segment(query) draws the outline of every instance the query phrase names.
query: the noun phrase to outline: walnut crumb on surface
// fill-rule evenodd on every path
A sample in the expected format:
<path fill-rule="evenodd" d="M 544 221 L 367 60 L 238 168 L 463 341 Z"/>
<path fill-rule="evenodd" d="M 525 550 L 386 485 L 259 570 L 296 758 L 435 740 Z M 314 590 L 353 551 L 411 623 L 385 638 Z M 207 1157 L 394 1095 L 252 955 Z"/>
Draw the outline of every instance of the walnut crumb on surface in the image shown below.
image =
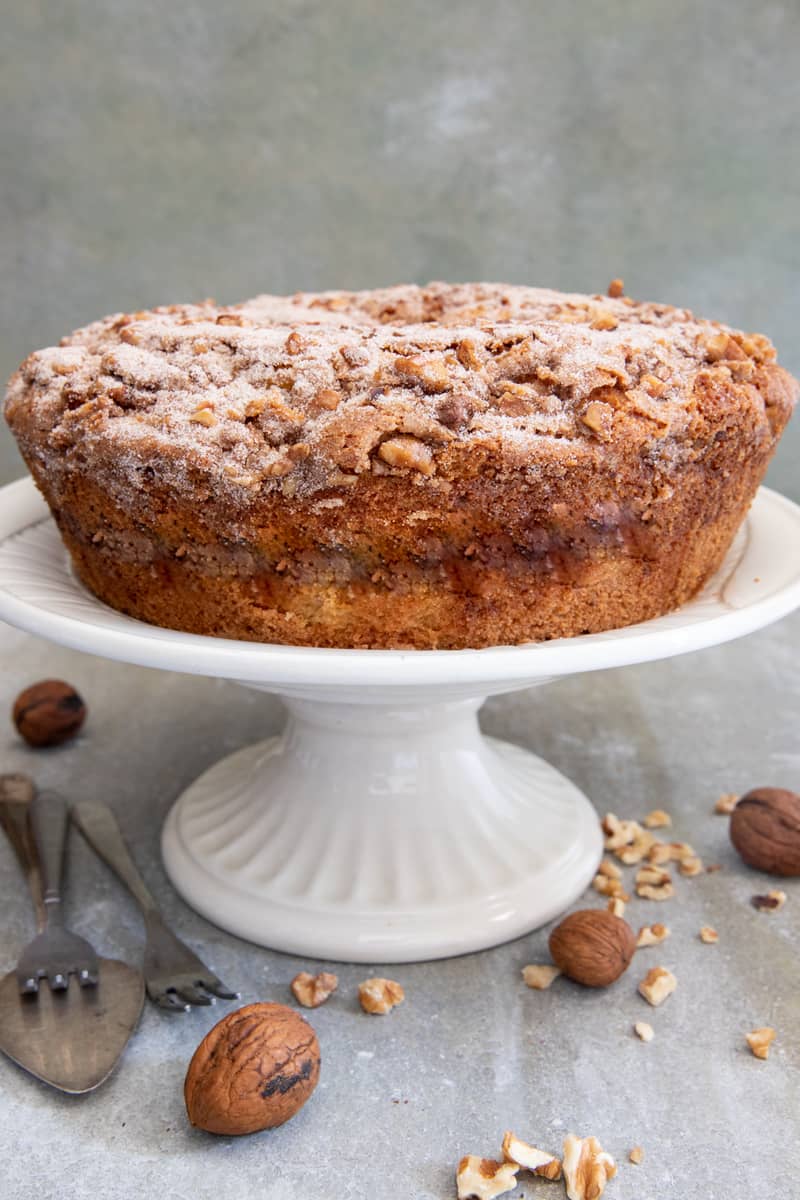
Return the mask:
<path fill-rule="evenodd" d="M 523 1141 L 510 1131 L 506 1131 L 501 1148 L 504 1160 L 515 1164 L 521 1169 L 527 1170 L 538 1176 L 553 1180 L 561 1179 L 562 1165 L 559 1159 L 554 1155 L 534 1147 Z"/>
<path fill-rule="evenodd" d="M 652 1026 L 648 1022 L 639 1021 L 634 1024 L 634 1032 L 639 1039 L 644 1042 L 649 1042 L 653 1040 L 654 1036 L 654 1031 Z"/>
<path fill-rule="evenodd" d="M 598 1140 L 593 1136 L 581 1138 L 573 1134 L 568 1134 L 564 1141 L 562 1165 L 567 1196 L 571 1200 L 599 1200 L 603 1193 L 606 1183 L 616 1175 L 617 1171 L 616 1165 L 611 1155 L 604 1151 Z"/>
<path fill-rule="evenodd" d="M 649 925 L 645 925 L 640 928 L 637 937 L 637 948 L 641 948 L 656 945 L 662 942 L 670 936 L 670 929 L 665 925 L 661 923 L 654 923 Z"/>
<path fill-rule="evenodd" d="M 737 794 L 733 793 L 723 793 L 717 800 L 714 807 L 714 813 L 720 815 L 730 815 L 736 806 L 739 798 Z"/>
<path fill-rule="evenodd" d="M 715 944 L 718 942 L 719 938 L 718 932 L 711 926 L 703 926 L 699 931 L 699 937 L 701 941 L 707 944 Z"/>
<path fill-rule="evenodd" d="M 314 1008 L 318 1007 L 326 1001 L 338 987 L 338 978 L 334 973 L 324 972 L 312 975 L 308 972 L 301 972 L 291 980 L 291 989 L 298 1002 L 305 1007 Z"/>
<path fill-rule="evenodd" d="M 637 1165 L 641 1164 L 644 1158 L 644 1151 L 642 1147 L 637 1145 L 632 1148 L 629 1153 L 629 1160 L 632 1164 Z"/>
<path fill-rule="evenodd" d="M 462 1158 L 458 1165 L 456 1176 L 458 1200 L 490 1200 L 513 1189 L 517 1182 L 516 1176 L 519 1168 L 515 1162 L 501 1162 L 472 1155 L 468 1155 Z"/>
<path fill-rule="evenodd" d="M 362 1009 L 367 1013 L 381 1015 L 388 1013 L 394 1007 L 402 1003 L 405 997 L 404 990 L 400 984 L 395 981 L 380 977 L 374 977 L 364 981 L 359 985 L 358 994 Z"/>
<path fill-rule="evenodd" d="M 639 993 L 653 1007 L 660 1006 L 675 990 L 677 986 L 677 979 L 669 969 L 661 967 L 653 967 L 638 986 Z"/>
<path fill-rule="evenodd" d="M 562 974 L 560 968 L 551 964 L 531 964 L 522 968 L 522 977 L 527 987 L 537 990 L 544 990 L 549 988 L 557 977 Z"/>
<path fill-rule="evenodd" d="M 758 1058 L 764 1060 L 768 1058 L 771 1045 L 777 1035 L 775 1029 L 771 1027 L 759 1027 L 746 1034 L 746 1041 L 753 1055 Z"/>
<path fill-rule="evenodd" d="M 626 902 L 619 896 L 609 898 L 606 907 L 610 913 L 621 918 L 624 916 L 626 909 Z"/>
<path fill-rule="evenodd" d="M 643 822 L 644 826 L 650 829 L 671 826 L 672 820 L 670 814 L 663 810 L 659 809 L 655 809 L 648 813 Z"/>
<path fill-rule="evenodd" d="M 782 908 L 787 899 L 787 894 L 781 890 L 772 890 L 765 894 L 757 894 L 751 897 L 751 905 L 758 910 L 767 912 L 776 911 Z"/>

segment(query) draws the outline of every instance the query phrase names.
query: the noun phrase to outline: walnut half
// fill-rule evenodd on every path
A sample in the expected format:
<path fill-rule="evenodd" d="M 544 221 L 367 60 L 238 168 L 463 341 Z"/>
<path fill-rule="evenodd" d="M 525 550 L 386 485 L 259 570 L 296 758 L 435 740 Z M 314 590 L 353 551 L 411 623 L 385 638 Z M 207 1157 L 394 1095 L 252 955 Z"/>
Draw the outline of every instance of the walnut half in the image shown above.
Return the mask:
<path fill-rule="evenodd" d="M 298 1002 L 305 1007 L 314 1008 L 318 1007 L 328 999 L 338 986 L 338 978 L 334 973 L 324 972 L 314 975 L 307 972 L 301 972 L 292 979 L 291 989 Z"/>
<path fill-rule="evenodd" d="M 373 977 L 361 983 L 358 990 L 360 1004 L 363 1010 L 368 1013 L 382 1015 L 387 1013 L 394 1007 L 403 1002 L 405 995 L 402 986 L 395 981 L 380 977 Z"/>
<path fill-rule="evenodd" d="M 613 1157 L 603 1150 L 598 1140 L 592 1136 L 583 1139 L 570 1133 L 564 1140 L 563 1151 L 563 1170 L 568 1200 L 599 1200 L 603 1193 L 606 1183 L 616 1175 L 617 1169 Z"/>
<path fill-rule="evenodd" d="M 516 1176 L 519 1168 L 515 1162 L 501 1162 L 472 1155 L 468 1155 L 462 1158 L 458 1165 L 456 1177 L 458 1200 L 490 1200 L 511 1190 L 516 1186 Z"/>

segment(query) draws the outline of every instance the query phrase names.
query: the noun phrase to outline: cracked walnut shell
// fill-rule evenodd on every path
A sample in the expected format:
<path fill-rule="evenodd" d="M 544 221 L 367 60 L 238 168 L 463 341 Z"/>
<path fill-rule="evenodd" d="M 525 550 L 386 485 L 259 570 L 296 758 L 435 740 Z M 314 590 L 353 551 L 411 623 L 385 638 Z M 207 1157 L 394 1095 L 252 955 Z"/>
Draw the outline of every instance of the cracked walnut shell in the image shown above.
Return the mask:
<path fill-rule="evenodd" d="M 605 910 L 593 909 L 572 913 L 556 926 L 550 934 L 549 948 L 554 961 L 564 974 L 585 986 L 596 987 L 607 986 L 624 973 L 634 955 L 636 944 L 634 933 L 626 921 Z"/>
<path fill-rule="evenodd" d="M 217 1135 L 244 1135 L 282 1124 L 293 1116 L 309 1098 L 317 1084 L 320 1067 L 320 1050 L 315 1032 L 300 1014 L 286 1006 L 273 1003 L 253 1003 L 229 1014 L 214 1026 L 199 1045 L 190 1062 L 184 1085 L 184 1096 L 189 1119 L 193 1125 Z"/>

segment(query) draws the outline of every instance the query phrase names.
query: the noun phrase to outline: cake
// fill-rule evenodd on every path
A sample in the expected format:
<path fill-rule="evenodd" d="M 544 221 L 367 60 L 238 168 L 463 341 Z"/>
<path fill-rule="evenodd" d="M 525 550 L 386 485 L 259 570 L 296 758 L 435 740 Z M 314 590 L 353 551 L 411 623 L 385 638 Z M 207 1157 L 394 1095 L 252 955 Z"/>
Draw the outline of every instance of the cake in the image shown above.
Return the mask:
<path fill-rule="evenodd" d="M 694 317 L 688 310 L 629 300 L 616 280 L 604 297 L 497 284 L 402 286 L 370 291 L 266 296 L 222 308 L 209 301 L 107 317 L 28 357 L 10 381 L 4 412 L 34 479 L 48 502 L 82 583 L 110 607 L 157 626 L 249 641 L 333 647 L 455 649 L 570 637 L 648 620 L 687 602 L 719 566 L 756 492 L 799 391 L 767 338 Z"/>

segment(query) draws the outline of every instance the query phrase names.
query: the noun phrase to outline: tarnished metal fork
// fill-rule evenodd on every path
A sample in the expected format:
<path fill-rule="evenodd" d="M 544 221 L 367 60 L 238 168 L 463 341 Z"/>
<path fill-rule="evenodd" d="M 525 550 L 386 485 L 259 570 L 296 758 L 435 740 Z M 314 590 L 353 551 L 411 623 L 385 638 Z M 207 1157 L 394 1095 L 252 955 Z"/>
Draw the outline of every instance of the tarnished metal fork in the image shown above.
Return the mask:
<path fill-rule="evenodd" d="M 64 926 L 61 905 L 61 876 L 68 821 L 68 811 L 65 801 L 54 792 L 41 792 L 31 800 L 29 812 L 30 830 L 39 857 L 45 916 L 43 929 L 23 951 L 16 969 L 19 991 L 24 994 L 38 993 L 40 981 L 46 978 L 52 991 L 64 991 L 68 988 L 70 975 L 75 974 L 81 987 L 97 985 L 99 967 L 96 953 L 86 940 L 73 933 Z"/>
<path fill-rule="evenodd" d="M 100 802 L 84 800 L 74 804 L 71 810 L 72 818 L 93 848 L 117 875 L 137 900 L 145 918 L 146 936 L 143 970 L 148 997 L 157 1005 L 167 1010 L 188 1011 L 192 1005 L 208 1005 L 214 1003 L 215 998 L 236 999 L 238 994 L 229 990 L 181 940 L 164 923 L 153 897 L 138 871 L 126 847 L 114 814 L 108 806 Z"/>

